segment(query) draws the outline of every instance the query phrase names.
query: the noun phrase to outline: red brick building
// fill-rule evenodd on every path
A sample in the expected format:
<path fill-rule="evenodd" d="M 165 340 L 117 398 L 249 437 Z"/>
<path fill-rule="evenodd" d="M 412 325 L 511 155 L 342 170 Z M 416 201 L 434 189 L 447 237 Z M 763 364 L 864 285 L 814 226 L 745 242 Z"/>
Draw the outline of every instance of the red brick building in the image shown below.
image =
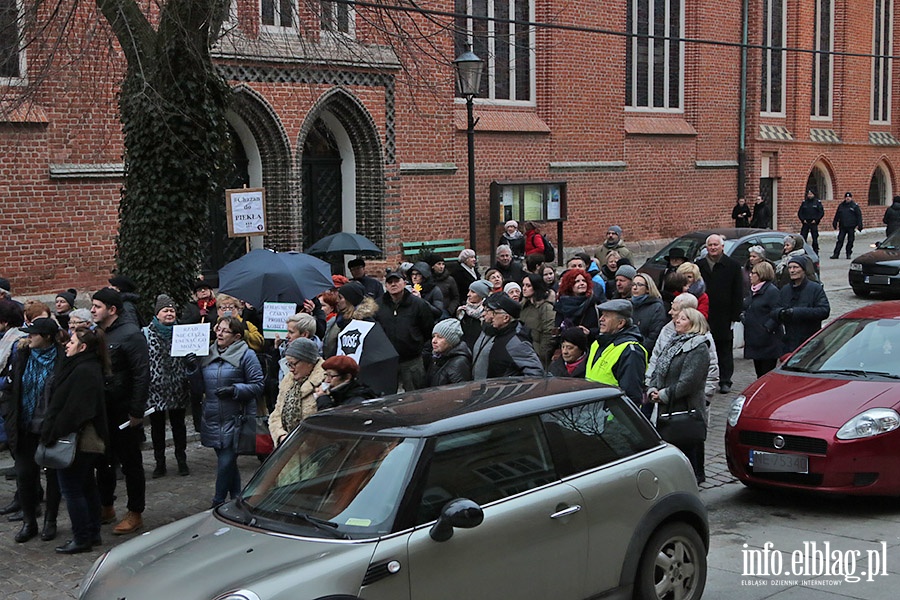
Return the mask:
<path fill-rule="evenodd" d="M 893 0 L 746 0 L 746 22 L 742 0 L 622 0 L 558 4 L 531 0 L 449 0 L 427 6 L 434 14 L 391 13 L 409 37 L 394 44 L 379 29 L 389 20 L 372 8 L 323 1 L 237 0 L 215 60 L 235 91 L 229 119 L 238 140 L 235 185 L 265 186 L 269 235 L 253 243 L 281 250 L 304 248 L 327 233 L 342 230 L 365 234 L 386 250 L 388 265 L 398 261 L 401 241 L 468 237 L 466 106 L 455 94 L 452 61 L 467 41 L 486 62 L 475 113 L 477 251 L 489 255 L 494 224 L 509 215 L 541 221 L 559 198 L 568 209 L 563 229 L 565 247 L 596 245 L 610 223 L 623 226 L 626 241 L 666 239 L 696 228 L 730 224 L 730 210 L 738 195 L 765 195 L 775 204 L 776 228 L 797 230 L 796 211 L 807 187 L 814 187 L 826 205 L 826 222 L 844 191 L 853 191 L 868 226 L 877 227 L 895 189 L 900 156 L 894 52 Z M 101 20 L 83 5 L 71 40 L 52 49 L 59 67 L 49 75 L 41 69 L 50 45 L 15 46 L 15 35 L 0 38 L 0 85 L 3 110 L 0 133 L 0 274 L 12 280 L 16 295 L 75 287 L 85 290 L 103 284 L 113 265 L 122 151 L 114 97 L 122 66 L 111 45 L 78 43 L 109 37 Z M 207 268 L 214 268 L 243 251 L 243 241 L 226 239 L 223 202 L 213 207 L 210 230 L 197 233 L 208 242 Z M 1 31 L 7 31 L 19 1 L 0 0 Z M 492 188 L 498 203 L 514 201 L 516 207 L 491 209 Z"/>

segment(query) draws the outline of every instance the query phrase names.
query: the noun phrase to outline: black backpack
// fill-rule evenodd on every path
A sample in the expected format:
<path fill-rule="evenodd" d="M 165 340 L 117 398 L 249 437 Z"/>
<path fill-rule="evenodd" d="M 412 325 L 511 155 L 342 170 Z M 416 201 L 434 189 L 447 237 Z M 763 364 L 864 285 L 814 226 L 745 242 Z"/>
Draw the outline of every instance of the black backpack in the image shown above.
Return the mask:
<path fill-rule="evenodd" d="M 544 244 L 544 250 L 543 254 L 546 262 L 550 262 L 554 261 L 556 257 L 554 248 L 547 236 L 542 233 L 540 234 Z"/>

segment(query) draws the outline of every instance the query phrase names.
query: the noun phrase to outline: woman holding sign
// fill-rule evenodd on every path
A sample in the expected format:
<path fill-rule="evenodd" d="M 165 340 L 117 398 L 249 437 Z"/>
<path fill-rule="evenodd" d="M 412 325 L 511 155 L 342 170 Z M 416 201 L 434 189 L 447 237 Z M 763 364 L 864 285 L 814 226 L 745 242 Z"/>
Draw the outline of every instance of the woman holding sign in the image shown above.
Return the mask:
<path fill-rule="evenodd" d="M 150 324 L 142 329 L 148 345 L 150 372 L 148 407 L 155 410 L 150 414 L 151 436 L 156 465 L 151 477 L 158 478 L 166 475 L 167 471 L 165 455 L 166 443 L 166 415 L 168 414 L 174 445 L 174 452 L 178 466 L 178 474 L 183 476 L 190 475 L 186 459 L 186 427 L 185 423 L 186 409 L 190 401 L 190 389 L 187 373 L 189 359 L 171 356 L 173 328 L 176 320 L 176 309 L 174 301 L 168 295 L 162 294 L 157 297 L 154 310 L 155 314 Z"/>

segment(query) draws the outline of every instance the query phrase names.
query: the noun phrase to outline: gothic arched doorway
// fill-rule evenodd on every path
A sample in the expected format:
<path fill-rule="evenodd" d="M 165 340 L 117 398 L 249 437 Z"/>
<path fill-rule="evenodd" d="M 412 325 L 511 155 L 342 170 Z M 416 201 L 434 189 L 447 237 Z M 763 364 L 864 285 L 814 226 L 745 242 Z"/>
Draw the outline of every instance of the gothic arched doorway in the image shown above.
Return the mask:
<path fill-rule="evenodd" d="M 321 119 L 317 119 L 308 134 L 304 143 L 301 162 L 302 166 L 302 197 L 304 198 L 302 219 L 304 244 L 308 246 L 328 235 L 342 231 L 343 218 L 342 203 L 342 182 L 341 167 L 342 161 L 340 149 L 334 135 Z M 334 257 L 332 264 L 334 272 L 343 273 L 342 257 Z"/>

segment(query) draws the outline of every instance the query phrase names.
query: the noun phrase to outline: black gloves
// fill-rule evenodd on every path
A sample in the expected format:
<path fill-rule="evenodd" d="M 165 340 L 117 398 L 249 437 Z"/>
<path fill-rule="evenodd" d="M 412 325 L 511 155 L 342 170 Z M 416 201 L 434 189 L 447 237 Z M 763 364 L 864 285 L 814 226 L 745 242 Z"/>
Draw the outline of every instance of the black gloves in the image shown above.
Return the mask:
<path fill-rule="evenodd" d="M 235 386 L 233 385 L 218 388 L 214 391 L 217 398 L 222 399 L 235 399 Z"/>
<path fill-rule="evenodd" d="M 196 368 L 198 364 L 198 359 L 197 355 L 193 353 L 190 353 L 186 355 L 185 354 L 184 358 L 186 365 L 192 369 L 192 370 Z"/>
<path fill-rule="evenodd" d="M 792 317 L 793 309 L 791 308 L 782 308 L 778 314 L 778 318 L 779 322 L 786 323 L 791 321 Z"/>

